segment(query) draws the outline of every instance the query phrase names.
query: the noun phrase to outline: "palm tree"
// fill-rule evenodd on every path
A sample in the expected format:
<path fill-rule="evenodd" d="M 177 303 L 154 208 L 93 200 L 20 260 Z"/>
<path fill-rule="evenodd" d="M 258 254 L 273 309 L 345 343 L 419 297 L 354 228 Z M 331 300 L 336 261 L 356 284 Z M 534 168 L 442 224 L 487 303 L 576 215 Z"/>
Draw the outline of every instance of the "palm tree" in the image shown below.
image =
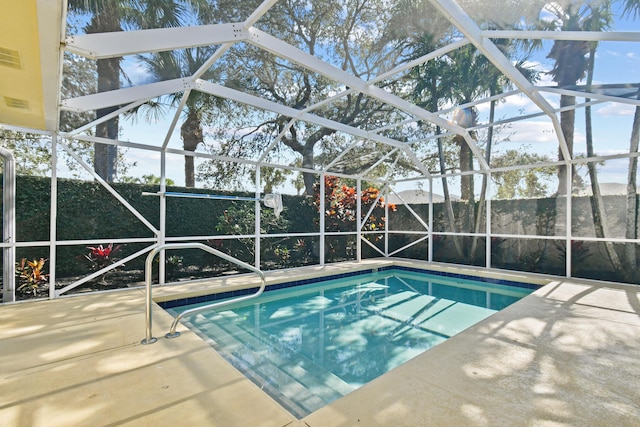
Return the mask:
<path fill-rule="evenodd" d="M 638 161 L 638 157 L 630 156 L 627 185 L 626 218 L 626 227 L 625 238 L 630 239 L 637 239 L 639 234 L 638 213 L 638 198 L 636 181 L 637 177 Z M 638 153 L 640 138 L 640 107 L 636 107 L 634 117 L 630 142 L 630 153 Z M 625 256 L 629 270 L 635 272 L 637 267 L 638 250 L 634 244 L 627 244 L 625 247 Z M 637 94 L 637 99 L 640 99 L 640 89 Z"/>
<path fill-rule="evenodd" d="M 556 40 L 548 56 L 556 61 L 551 73 L 559 87 L 575 84 L 586 76 L 587 92 L 592 84 L 597 42 L 588 43 L 583 41 L 568 41 Z M 610 3 L 585 6 L 573 11 L 571 4 L 565 9 L 555 3 L 547 7 L 562 21 L 562 30 L 579 30 L 600 31 L 610 26 L 613 20 Z M 608 235 L 606 218 L 602 197 L 599 188 L 596 166 L 594 162 L 587 163 L 592 189 L 591 205 L 596 237 L 603 238 Z M 627 238 L 636 237 L 635 211 L 637 205 L 635 191 L 635 170 L 637 166 L 637 158 L 630 158 L 629 181 L 634 183 L 628 186 L 634 194 L 630 196 L 628 187 L 627 226 Z M 561 113 L 561 126 L 571 155 L 573 150 L 573 134 L 575 122 L 575 110 L 572 109 Z M 594 157 L 592 130 L 591 107 L 586 105 L 585 110 L 586 141 L 587 157 Z M 614 271 L 625 271 L 611 242 L 605 242 L 605 248 Z M 640 0 L 625 0 L 624 13 L 637 15 L 640 11 Z M 560 167 L 558 195 L 562 195 L 566 186 L 566 167 Z M 575 96 L 561 95 L 561 107 L 575 105 Z M 630 152 L 634 151 L 634 137 L 632 133 Z M 632 265 L 635 265 L 635 250 L 633 256 L 628 253 L 629 260 L 633 259 Z M 634 131 L 639 124 L 634 118 Z M 562 152 L 559 152 L 559 159 L 563 160 Z M 640 119 L 640 114 L 635 115 Z"/>
<path fill-rule="evenodd" d="M 556 40 L 553 45 L 547 57 L 554 60 L 554 67 L 549 73 L 560 88 L 574 85 L 586 76 L 587 61 L 586 57 L 589 51 L 589 45 L 587 41 L 564 40 Z M 590 6 L 578 5 L 576 10 L 573 4 L 569 4 L 566 8 L 558 3 L 549 3 L 545 8 L 554 15 L 557 19 L 542 25 L 548 30 L 583 31 L 588 26 L 591 18 Z M 575 126 L 575 109 L 570 109 L 561 112 L 560 117 L 561 128 L 566 142 L 569 154 L 573 155 L 574 132 Z M 559 185 L 557 195 L 562 196 L 566 195 L 567 166 L 560 166 L 558 170 Z M 575 106 L 575 96 L 562 94 L 560 100 L 560 108 Z M 560 161 L 565 160 L 562 152 L 559 148 L 558 155 Z"/>
<path fill-rule="evenodd" d="M 126 0 L 68 0 L 68 7 L 71 12 L 90 15 L 91 19 L 84 29 L 87 34 L 123 31 L 124 27 L 138 28 L 179 26 L 185 12 L 186 3 L 198 3 L 179 0 L 141 0 L 134 2 Z M 94 154 L 94 169 L 98 175 L 108 182 L 114 181 L 116 177 L 117 145 L 96 144 Z M 98 92 L 110 91 L 120 88 L 121 58 L 98 59 L 97 64 L 98 83 L 97 88 Z M 119 121 L 117 117 L 96 125 L 96 136 L 115 140 L 118 136 L 119 126 Z M 103 117 L 119 108 L 117 106 L 97 110 L 96 114 L 97 118 Z"/>
<path fill-rule="evenodd" d="M 412 95 L 417 105 L 424 107 L 431 111 L 438 111 L 442 100 L 450 98 L 450 87 L 444 83 L 440 77 L 447 72 L 449 66 L 448 61 L 438 58 L 414 68 L 408 76 L 416 83 Z M 437 141 L 439 166 L 442 176 L 442 184 L 448 231 L 456 231 L 456 222 L 449 190 L 447 179 L 444 175 L 447 171 L 444 142 L 441 136 Z M 421 34 L 415 41 L 412 54 L 406 59 L 411 61 L 437 49 L 438 43 L 432 34 Z M 453 236 L 453 246 L 458 258 L 462 259 L 464 255 L 461 243 L 457 236 Z M 441 133 L 441 128 L 436 124 L 435 131 L 436 136 Z"/>
<path fill-rule="evenodd" d="M 149 57 L 140 57 L 153 77 L 159 81 L 193 76 L 205 63 L 215 51 L 216 47 L 199 47 L 176 51 L 156 53 Z M 181 134 L 184 150 L 194 152 L 199 144 L 204 142 L 204 135 L 202 123 L 203 119 L 215 102 L 216 98 L 198 91 L 190 91 L 183 111 L 185 120 L 181 126 Z M 185 155 L 185 186 L 190 187 L 195 187 L 194 158 L 190 155 Z M 214 69 L 210 69 L 199 77 L 206 80 L 216 77 L 217 73 Z M 182 93 L 171 95 L 171 103 L 175 105 L 181 101 Z"/>
<path fill-rule="evenodd" d="M 605 210 L 597 174 L 597 166 L 595 162 L 588 162 L 587 166 L 590 178 L 592 191 L 592 196 L 590 200 L 596 237 L 603 238 L 609 235 Z M 613 18 L 607 5 L 600 5 L 599 7 L 591 9 L 591 16 L 585 29 L 595 31 L 602 30 L 610 26 Z M 587 157 L 594 157 L 591 108 L 588 104 L 585 108 L 586 147 Z M 589 45 L 589 52 L 586 69 L 586 90 L 590 91 L 593 79 L 595 64 L 595 55 L 597 47 L 597 42 L 591 42 Z M 607 254 L 614 271 L 624 272 L 624 270 L 612 242 L 605 242 L 605 246 Z M 586 98 L 584 102 L 588 103 L 590 99 Z"/>
<path fill-rule="evenodd" d="M 447 54 L 447 58 L 438 58 L 414 68 L 409 76 L 415 83 L 412 96 L 417 104 L 431 111 L 438 111 L 443 103 L 463 104 L 469 103 L 487 94 L 492 95 L 500 93 L 508 83 L 506 78 L 483 56 L 478 54 L 474 46 L 466 46 Z M 433 16 L 426 12 L 431 8 L 419 1 L 408 0 L 398 15 L 398 21 L 410 26 L 408 32 L 413 32 L 409 48 L 411 52 L 407 59 L 413 60 L 431 52 L 448 43 L 447 36 L 451 31 L 444 31 L 444 27 L 436 21 L 425 25 L 423 16 Z M 467 204 L 466 228 L 478 231 L 483 215 L 483 203 L 486 196 L 487 182 L 484 176 L 479 210 L 475 210 L 474 179 L 473 174 L 461 175 L 461 197 Z M 461 172 L 473 171 L 473 156 L 471 148 L 463 136 L 456 136 L 452 139 L 457 147 L 459 160 L 458 167 Z M 445 209 L 449 231 L 455 231 L 457 227 L 446 178 L 442 179 L 445 204 Z M 477 116 L 473 107 L 458 111 L 454 119 L 459 125 L 469 128 L 477 125 Z M 453 243 L 458 258 L 473 258 L 477 247 L 477 239 L 473 239 L 472 245 L 463 245 L 459 238 L 454 238 Z M 444 138 L 437 138 L 440 172 L 444 175 L 447 170 L 445 155 Z M 485 160 L 490 161 L 493 132 L 492 126 L 489 130 Z M 511 49 L 507 40 L 495 41 L 507 55 Z M 495 118 L 495 100 L 491 105 L 490 120 Z M 433 33 L 425 33 L 423 28 L 441 28 Z M 440 128 L 436 126 L 436 134 L 440 134 Z M 471 132 L 472 138 L 476 139 L 475 132 Z M 407 30 L 398 30 L 401 35 Z M 412 23 L 417 19 L 417 25 Z"/>
<path fill-rule="evenodd" d="M 627 186 L 626 217 L 626 228 L 625 237 L 628 239 L 637 239 L 639 234 L 638 211 L 638 200 L 636 179 L 638 166 L 638 157 L 630 156 L 629 163 Z M 630 154 L 638 152 L 640 139 L 640 107 L 636 107 L 635 111 L 630 140 Z M 635 272 L 637 267 L 637 259 L 640 252 L 635 244 L 627 244 L 625 247 L 625 256 L 628 267 L 626 271 Z M 623 0 L 624 6 L 623 15 L 630 15 L 635 18 L 640 17 L 640 0 Z M 636 97 L 640 100 L 640 89 Z"/>

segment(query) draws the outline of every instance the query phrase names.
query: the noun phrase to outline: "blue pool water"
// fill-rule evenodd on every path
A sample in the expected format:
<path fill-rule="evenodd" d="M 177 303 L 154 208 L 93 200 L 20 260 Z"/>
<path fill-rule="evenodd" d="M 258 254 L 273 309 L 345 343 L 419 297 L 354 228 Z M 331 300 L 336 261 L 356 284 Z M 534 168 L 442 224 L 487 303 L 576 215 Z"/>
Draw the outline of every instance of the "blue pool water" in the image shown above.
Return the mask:
<path fill-rule="evenodd" d="M 226 306 L 192 315 L 184 320 L 232 364 L 295 415 L 302 417 L 398 366 L 532 292 L 532 285 L 515 286 L 497 283 L 488 283 L 457 277 L 447 277 L 395 269 L 268 291 L 256 299 Z M 201 305 L 201 303 L 170 308 L 173 314 Z"/>

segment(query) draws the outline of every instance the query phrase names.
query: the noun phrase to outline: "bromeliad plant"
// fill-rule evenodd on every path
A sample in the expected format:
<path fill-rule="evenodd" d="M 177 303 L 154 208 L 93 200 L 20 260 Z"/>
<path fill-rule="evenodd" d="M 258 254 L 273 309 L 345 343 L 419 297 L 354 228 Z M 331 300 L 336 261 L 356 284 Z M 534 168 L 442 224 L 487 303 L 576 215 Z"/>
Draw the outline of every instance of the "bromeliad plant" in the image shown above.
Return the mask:
<path fill-rule="evenodd" d="M 33 293 L 34 296 L 37 296 L 37 292 L 41 285 L 45 285 L 48 281 L 49 274 L 44 273 L 45 264 L 47 260 L 43 258 L 37 259 L 30 261 L 23 257 L 20 262 L 16 266 L 16 273 L 19 282 L 17 290 L 26 293 Z"/>
<path fill-rule="evenodd" d="M 114 247 L 112 242 L 107 247 L 103 247 L 103 244 L 96 247 L 87 247 L 91 252 L 84 257 L 90 261 L 90 262 L 94 271 L 100 270 L 115 262 L 117 260 L 112 256 L 122 247 L 119 245 Z"/>

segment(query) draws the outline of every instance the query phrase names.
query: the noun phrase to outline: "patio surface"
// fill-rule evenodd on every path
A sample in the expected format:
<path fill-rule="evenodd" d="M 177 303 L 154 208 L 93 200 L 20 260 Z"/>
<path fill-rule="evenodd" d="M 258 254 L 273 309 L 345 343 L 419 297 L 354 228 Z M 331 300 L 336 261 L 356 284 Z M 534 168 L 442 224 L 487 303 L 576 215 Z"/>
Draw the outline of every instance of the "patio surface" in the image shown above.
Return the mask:
<path fill-rule="evenodd" d="M 140 345 L 145 335 L 145 297 L 142 288 L 53 300 L 0 305 L 0 426 L 78 426 L 265 426 L 318 427 L 327 426 L 638 426 L 640 418 L 640 287 L 532 276 L 550 283 L 518 302 L 346 396 L 298 421 L 235 369 L 192 332 L 180 327 L 181 337 L 172 340 L 163 338 L 173 319 L 155 305 L 153 323 L 157 344 Z M 333 274 L 359 266 L 390 265 L 392 261 L 368 261 L 267 273 L 268 282 L 299 279 L 320 273 Z M 248 279 L 236 277 L 210 282 L 154 288 L 155 299 L 171 299 L 176 293 L 203 293 L 202 288 L 244 286 Z M 441 269 L 477 270 L 423 263 L 410 263 Z M 528 275 L 510 271 L 507 277 L 513 281 Z"/>

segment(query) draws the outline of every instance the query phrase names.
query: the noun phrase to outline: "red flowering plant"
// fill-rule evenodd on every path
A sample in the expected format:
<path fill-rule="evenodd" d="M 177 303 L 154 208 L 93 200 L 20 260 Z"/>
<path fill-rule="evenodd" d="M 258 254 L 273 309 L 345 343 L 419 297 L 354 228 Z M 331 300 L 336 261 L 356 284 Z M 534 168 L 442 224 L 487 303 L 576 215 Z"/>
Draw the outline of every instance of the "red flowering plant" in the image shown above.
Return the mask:
<path fill-rule="evenodd" d="M 384 215 L 385 202 L 383 197 L 377 197 L 381 194 L 379 189 L 372 187 L 362 190 L 359 195 L 356 189 L 341 182 L 338 177 L 326 175 L 324 180 L 325 192 L 324 214 L 325 218 L 325 230 L 330 232 L 341 231 L 355 231 L 357 218 L 357 202 L 360 197 L 362 221 L 373 205 L 373 209 L 361 228 L 365 231 L 384 231 L 386 219 Z M 319 184 L 316 184 L 314 205 L 320 210 L 320 197 Z M 339 248 L 328 242 L 330 254 L 335 255 Z M 387 204 L 390 210 L 395 211 L 397 207 L 393 204 Z M 348 253 L 351 246 L 347 243 L 344 247 Z M 382 237 L 378 236 L 376 240 Z"/>
<path fill-rule="evenodd" d="M 354 230 L 357 216 L 357 207 L 358 195 L 356 189 L 342 183 L 338 177 L 326 175 L 324 180 L 325 188 L 325 225 L 326 231 L 345 231 Z M 386 218 L 383 216 L 384 212 L 385 202 L 383 197 L 378 198 L 380 190 L 374 187 L 370 187 L 361 191 L 360 195 L 362 220 L 375 203 L 375 207 L 363 226 L 363 230 L 371 231 L 384 230 Z M 319 185 L 315 184 L 315 199 L 314 206 L 320 209 L 320 198 Z M 388 204 L 389 210 L 396 211 L 396 206 L 393 204 Z"/>
<path fill-rule="evenodd" d="M 96 271 L 104 268 L 112 264 L 117 260 L 114 256 L 116 252 L 120 249 L 122 245 L 115 246 L 111 243 L 105 247 L 102 245 L 95 247 L 86 247 L 91 251 L 84 256 L 91 264 L 92 270 Z"/>

